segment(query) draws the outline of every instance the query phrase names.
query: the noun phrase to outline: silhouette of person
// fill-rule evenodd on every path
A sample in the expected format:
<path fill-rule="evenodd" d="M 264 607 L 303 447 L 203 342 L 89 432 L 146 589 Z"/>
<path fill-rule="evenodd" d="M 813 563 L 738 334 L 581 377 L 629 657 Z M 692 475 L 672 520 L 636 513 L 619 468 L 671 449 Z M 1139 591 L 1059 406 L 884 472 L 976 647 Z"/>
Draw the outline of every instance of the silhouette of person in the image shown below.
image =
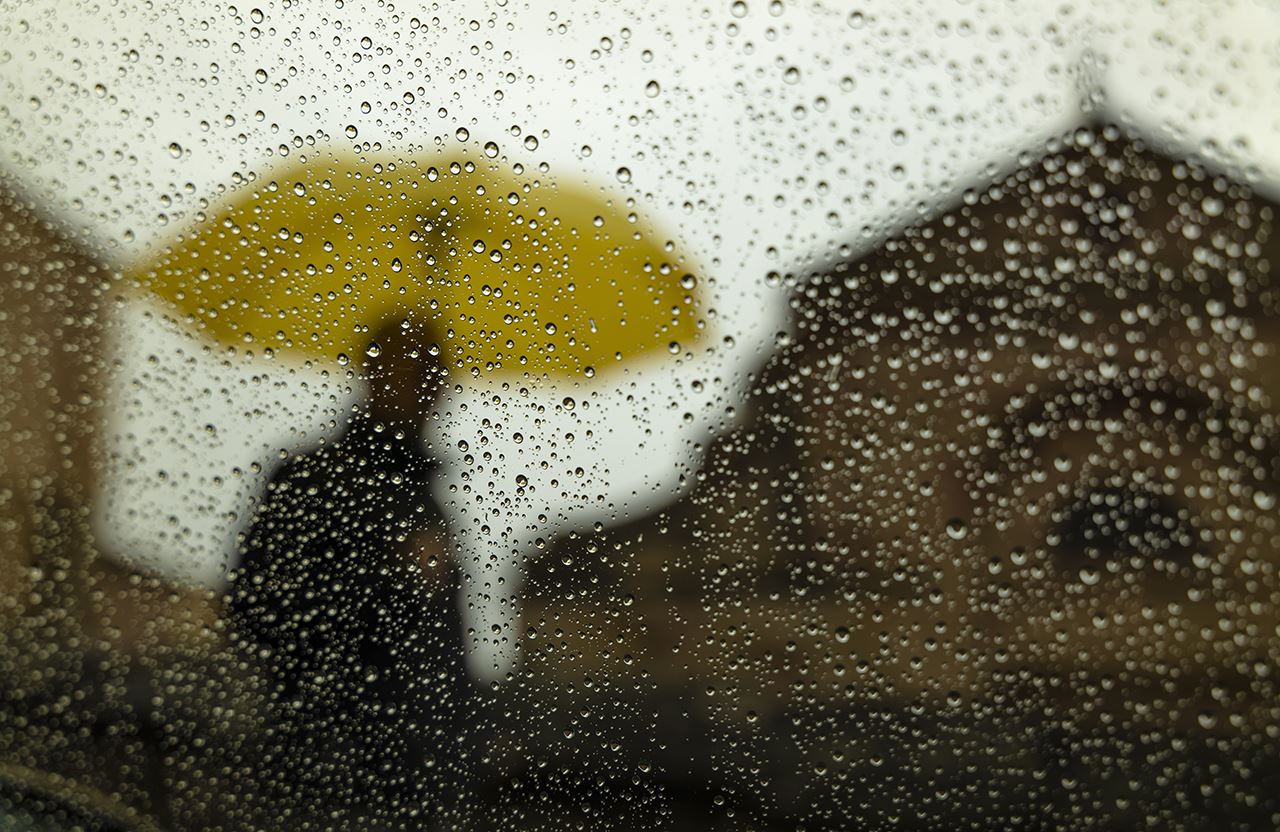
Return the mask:
<path fill-rule="evenodd" d="M 229 589 L 228 615 L 233 634 L 253 650 L 272 682 L 282 715 L 270 754 L 288 806 L 323 807 L 331 816 L 354 812 L 363 828 L 420 828 L 437 823 L 452 806 L 464 779 L 459 732 L 470 684 L 465 675 L 461 623 L 457 605 L 457 575 L 446 553 L 442 515 L 429 490 L 438 465 L 421 438 L 421 425 L 443 388 L 445 373 L 420 330 L 395 323 L 373 334 L 365 366 L 370 395 L 339 436 L 284 462 L 275 472 L 240 544 L 240 562 Z"/>

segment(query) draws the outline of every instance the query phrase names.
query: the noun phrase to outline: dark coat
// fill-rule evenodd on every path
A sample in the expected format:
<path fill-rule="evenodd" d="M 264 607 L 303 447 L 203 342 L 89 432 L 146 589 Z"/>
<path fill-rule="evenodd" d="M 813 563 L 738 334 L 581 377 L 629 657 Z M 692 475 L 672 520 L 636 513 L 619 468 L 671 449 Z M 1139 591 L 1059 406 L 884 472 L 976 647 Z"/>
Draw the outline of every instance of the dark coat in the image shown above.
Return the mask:
<path fill-rule="evenodd" d="M 253 650 L 272 683 L 283 715 L 275 752 L 298 784 L 310 783 L 332 798 L 335 789 L 352 791 L 351 800 L 377 800 L 399 796 L 421 805 L 432 781 L 438 790 L 458 775 L 458 727 L 468 691 L 457 602 L 457 572 L 447 567 L 443 520 L 429 488 L 437 466 L 412 437 L 400 441 L 367 416 L 357 416 L 342 436 L 284 462 L 275 473 L 242 540 L 240 564 L 234 573 L 228 598 L 229 620 L 235 637 Z M 425 536 L 434 537 L 442 560 L 429 575 L 421 571 L 415 549 Z M 389 772 L 404 775 L 405 782 L 396 787 Z"/>

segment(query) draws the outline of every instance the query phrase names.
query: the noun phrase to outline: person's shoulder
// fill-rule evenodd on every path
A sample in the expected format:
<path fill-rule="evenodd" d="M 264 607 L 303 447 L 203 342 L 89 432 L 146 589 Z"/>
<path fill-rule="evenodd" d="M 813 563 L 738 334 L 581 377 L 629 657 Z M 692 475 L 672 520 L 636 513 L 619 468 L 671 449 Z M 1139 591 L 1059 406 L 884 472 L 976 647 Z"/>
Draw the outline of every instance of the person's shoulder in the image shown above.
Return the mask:
<path fill-rule="evenodd" d="M 302 450 L 290 453 L 281 459 L 267 477 L 269 491 L 294 490 L 305 485 L 316 487 L 324 487 L 323 483 L 333 481 L 344 464 L 344 458 L 339 437 Z"/>

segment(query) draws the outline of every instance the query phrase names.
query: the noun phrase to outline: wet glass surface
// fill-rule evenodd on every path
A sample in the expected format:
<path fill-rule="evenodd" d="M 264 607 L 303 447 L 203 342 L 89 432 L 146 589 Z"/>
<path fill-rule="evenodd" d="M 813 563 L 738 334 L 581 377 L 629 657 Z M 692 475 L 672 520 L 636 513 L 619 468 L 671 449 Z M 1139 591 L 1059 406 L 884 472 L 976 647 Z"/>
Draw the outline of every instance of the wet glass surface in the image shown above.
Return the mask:
<path fill-rule="evenodd" d="M 0 28 L 0 504 L 0 828 L 20 830 L 851 829 L 1273 829 L 1280 825 L 1276 667 L 1280 654 L 1278 241 L 1280 16 L 1262 7 L 1194 2 L 1119 11 L 1097 4 L 864 4 L 854 9 L 775 3 L 443 6 L 13 4 Z"/>

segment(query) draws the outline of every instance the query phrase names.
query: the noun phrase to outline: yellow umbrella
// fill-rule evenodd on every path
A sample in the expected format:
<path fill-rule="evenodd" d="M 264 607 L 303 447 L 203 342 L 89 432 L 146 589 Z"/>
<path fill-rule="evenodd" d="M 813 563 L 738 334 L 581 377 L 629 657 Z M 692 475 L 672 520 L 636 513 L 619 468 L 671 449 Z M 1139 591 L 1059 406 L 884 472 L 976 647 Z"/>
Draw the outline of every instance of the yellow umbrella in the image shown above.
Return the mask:
<path fill-rule="evenodd" d="M 535 175 L 491 159 L 460 156 L 450 159 L 337 157 L 282 166 L 240 189 L 130 276 L 217 340 L 248 349 L 348 361 L 367 346 L 372 331 L 393 316 L 429 317 L 449 363 L 477 375 L 497 370 L 538 376 L 586 373 L 655 349 L 680 349 L 696 341 L 702 329 L 697 279 L 670 239 L 639 218 L 628 201 L 595 188 Z"/>

